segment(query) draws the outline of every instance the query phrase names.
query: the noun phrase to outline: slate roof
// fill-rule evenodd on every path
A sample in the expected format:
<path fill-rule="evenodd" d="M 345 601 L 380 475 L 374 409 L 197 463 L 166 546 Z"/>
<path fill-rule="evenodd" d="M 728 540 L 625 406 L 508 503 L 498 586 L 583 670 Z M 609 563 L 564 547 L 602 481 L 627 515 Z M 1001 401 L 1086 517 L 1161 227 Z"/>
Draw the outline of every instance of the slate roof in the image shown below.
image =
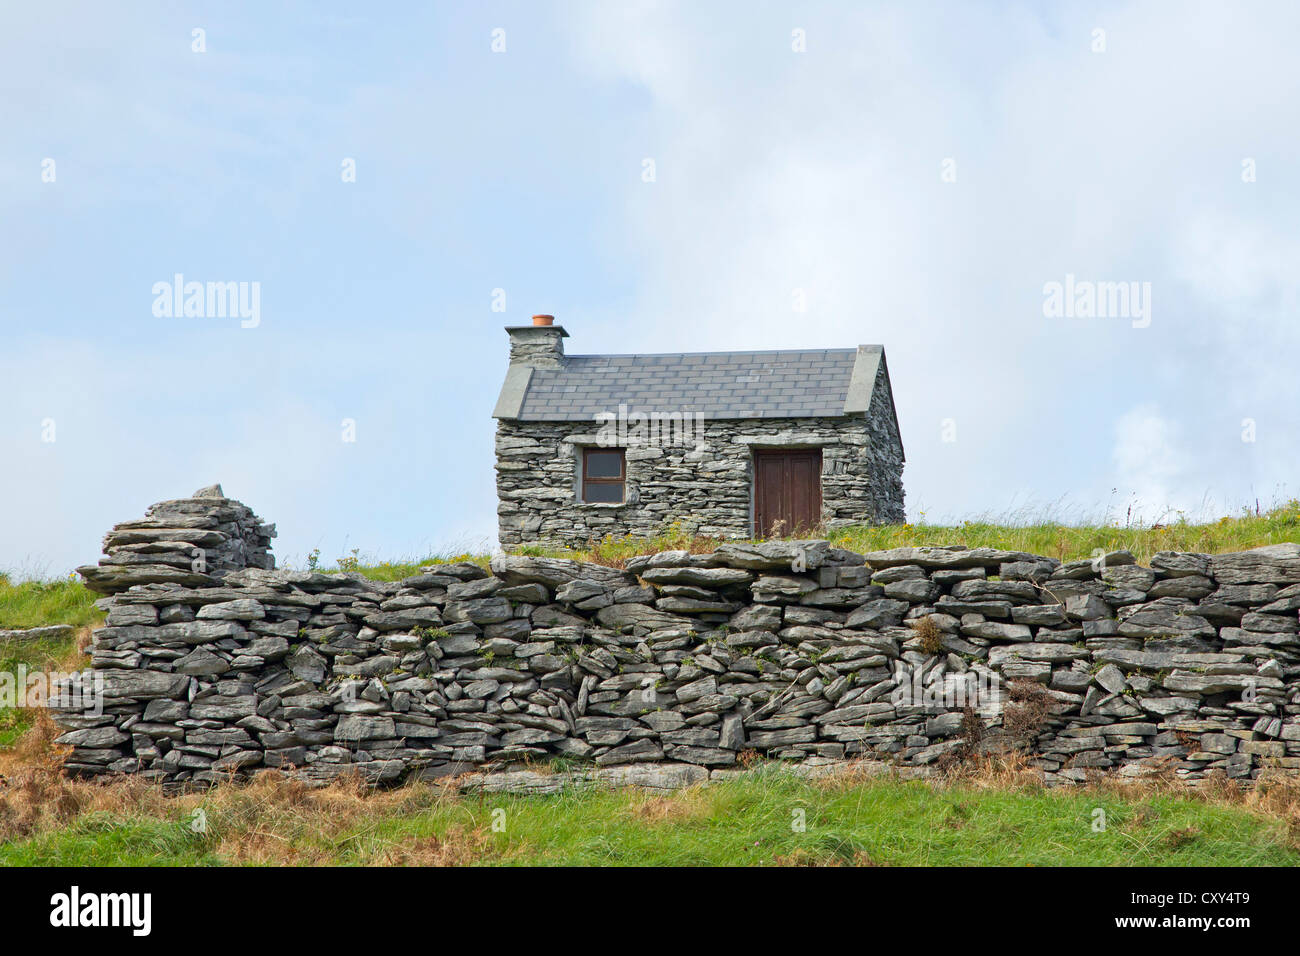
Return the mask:
<path fill-rule="evenodd" d="M 883 350 L 878 346 L 863 346 L 856 349 L 688 353 L 633 355 L 565 355 L 562 367 L 510 370 L 521 378 L 506 383 L 518 400 L 496 416 L 527 421 L 591 421 L 598 412 L 617 412 L 623 403 L 629 412 L 700 413 L 710 419 L 838 417 L 867 410 L 878 369 L 883 365 Z"/>

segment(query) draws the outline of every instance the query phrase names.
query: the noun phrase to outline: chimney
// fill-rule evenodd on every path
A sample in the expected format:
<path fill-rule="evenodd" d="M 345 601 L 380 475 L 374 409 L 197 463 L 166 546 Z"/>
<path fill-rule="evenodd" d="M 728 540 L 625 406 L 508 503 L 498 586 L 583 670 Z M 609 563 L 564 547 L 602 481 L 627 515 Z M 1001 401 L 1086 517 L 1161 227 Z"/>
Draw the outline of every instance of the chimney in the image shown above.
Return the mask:
<path fill-rule="evenodd" d="M 564 359 L 563 340 L 568 334 L 562 326 L 554 325 L 554 317 L 550 315 L 533 315 L 532 325 L 506 327 L 510 342 L 510 364 L 536 368 L 552 369 L 561 367 Z"/>

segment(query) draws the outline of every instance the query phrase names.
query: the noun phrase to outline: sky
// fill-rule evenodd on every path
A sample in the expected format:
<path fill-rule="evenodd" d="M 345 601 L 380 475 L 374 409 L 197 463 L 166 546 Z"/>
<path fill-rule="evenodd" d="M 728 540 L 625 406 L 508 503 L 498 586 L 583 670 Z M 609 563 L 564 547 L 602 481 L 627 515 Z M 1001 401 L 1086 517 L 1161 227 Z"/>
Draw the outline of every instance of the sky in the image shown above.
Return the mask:
<path fill-rule="evenodd" d="M 939 523 L 981 518 L 1146 521 L 1213 518 L 1299 496 L 1300 106 L 1300 5 L 1289 3 L 695 3 L 692 2 L 2 4 L 0 23 L 0 570 L 54 576 L 95 559 L 110 525 L 213 482 L 278 526 L 277 558 L 300 567 L 309 552 L 398 560 L 496 546 L 492 409 L 507 366 L 506 326 L 554 313 L 571 354 L 885 346 L 907 459 L 904 478 L 909 520 Z M 180 273 L 186 281 L 257 284 L 257 315 L 172 314 L 156 290 Z"/>

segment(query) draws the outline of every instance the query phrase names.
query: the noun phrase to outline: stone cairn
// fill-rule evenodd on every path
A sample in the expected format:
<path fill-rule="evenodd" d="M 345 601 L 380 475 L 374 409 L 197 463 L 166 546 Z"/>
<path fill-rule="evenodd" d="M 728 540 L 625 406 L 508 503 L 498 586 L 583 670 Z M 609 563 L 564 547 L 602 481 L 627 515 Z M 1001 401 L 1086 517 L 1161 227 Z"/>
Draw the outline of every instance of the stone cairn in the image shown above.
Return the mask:
<path fill-rule="evenodd" d="M 213 586 L 224 574 L 247 567 L 272 570 L 275 562 L 270 552 L 271 540 L 276 534 L 274 525 L 264 524 L 245 504 L 225 497 L 219 484 L 200 489 L 189 498 L 160 502 L 151 506 L 143 519 L 118 523 L 103 539 L 104 557 L 97 564 L 76 569 L 91 590 L 109 595 L 140 585 L 169 583 L 193 587 Z"/>
<path fill-rule="evenodd" d="M 673 787 L 735 772 L 747 753 L 814 764 L 865 756 L 920 772 L 977 753 L 1020 749 L 1054 783 L 1082 782 L 1101 769 L 1137 776 L 1165 766 L 1192 780 L 1213 772 L 1249 779 L 1267 768 L 1300 769 L 1300 546 L 1287 543 L 1224 556 L 1161 552 L 1144 568 L 1123 551 L 1072 563 L 1004 550 L 920 547 L 856 554 L 815 540 L 723 544 L 707 555 L 675 551 L 632 558 L 624 569 L 553 559 L 500 554 L 487 570 L 473 563 L 435 564 L 398 583 L 375 582 L 356 574 L 268 570 L 267 531 L 241 504 L 200 496 L 154 507 L 149 522 L 119 525 L 107 540 L 114 549 L 153 542 L 159 549 L 112 553 L 176 556 L 150 564 L 181 577 L 135 581 L 132 562 L 83 569 L 89 584 L 113 591 L 89 653 L 103 681 L 103 713 L 59 712 L 69 772 L 87 775 L 135 772 L 170 785 L 195 787 L 273 767 L 316 784 L 356 771 L 374 783 L 431 778 L 565 755 L 593 778 Z M 203 581 L 178 564 L 185 545 L 217 551 L 237 539 L 246 545 L 210 560 Z M 157 533 L 188 518 L 189 538 Z"/>

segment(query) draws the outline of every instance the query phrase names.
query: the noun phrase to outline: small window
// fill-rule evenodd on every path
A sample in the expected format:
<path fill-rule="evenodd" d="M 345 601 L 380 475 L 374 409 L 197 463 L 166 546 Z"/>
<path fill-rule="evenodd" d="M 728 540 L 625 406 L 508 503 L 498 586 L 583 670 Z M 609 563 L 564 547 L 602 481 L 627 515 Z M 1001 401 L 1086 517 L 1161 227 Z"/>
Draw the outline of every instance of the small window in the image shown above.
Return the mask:
<path fill-rule="evenodd" d="M 590 503 L 621 503 L 624 499 L 625 465 L 623 449 L 587 448 L 583 450 L 582 501 Z"/>

